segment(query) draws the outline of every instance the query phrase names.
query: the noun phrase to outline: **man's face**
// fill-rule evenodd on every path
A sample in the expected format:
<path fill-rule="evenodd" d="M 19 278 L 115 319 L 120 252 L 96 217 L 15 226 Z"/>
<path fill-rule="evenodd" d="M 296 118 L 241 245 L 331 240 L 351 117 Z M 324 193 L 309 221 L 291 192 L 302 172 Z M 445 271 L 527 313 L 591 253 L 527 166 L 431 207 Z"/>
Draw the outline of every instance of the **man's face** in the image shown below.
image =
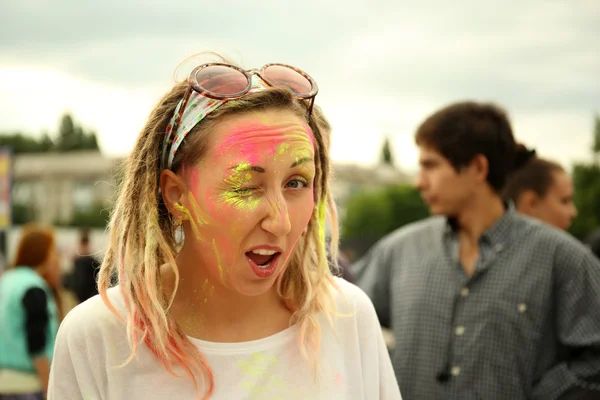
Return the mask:
<path fill-rule="evenodd" d="M 419 159 L 420 169 L 416 184 L 417 188 L 420 192 L 431 213 L 436 215 L 455 216 L 463 210 L 474 189 L 474 183 L 467 171 L 463 171 L 457 172 L 450 162 L 441 154 L 437 151 L 429 147 L 419 146 Z"/>

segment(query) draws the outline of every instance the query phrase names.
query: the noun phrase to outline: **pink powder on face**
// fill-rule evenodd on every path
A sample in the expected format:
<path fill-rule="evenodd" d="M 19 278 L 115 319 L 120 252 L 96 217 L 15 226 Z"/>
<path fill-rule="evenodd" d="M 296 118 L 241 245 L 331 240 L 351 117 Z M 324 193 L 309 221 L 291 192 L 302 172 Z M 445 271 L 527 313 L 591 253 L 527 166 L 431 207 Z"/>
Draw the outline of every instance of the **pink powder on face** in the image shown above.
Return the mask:
<path fill-rule="evenodd" d="M 240 155 L 251 164 L 255 164 L 258 160 L 259 156 L 270 155 L 274 155 L 278 146 L 287 139 L 295 137 L 299 139 L 308 136 L 314 148 L 314 140 L 312 132 L 306 124 L 302 124 L 302 130 L 299 125 L 294 123 L 285 123 L 269 125 L 265 125 L 260 123 L 247 123 L 241 126 L 233 128 L 226 139 L 218 146 L 215 152 L 217 156 L 228 153 L 234 149 L 240 152 Z M 264 148 L 266 144 L 269 148 Z"/>
<path fill-rule="evenodd" d="M 199 185 L 200 181 L 199 172 L 197 167 L 194 167 L 186 169 L 187 173 L 187 179 L 189 183 L 189 189 L 191 192 L 196 193 L 199 189 Z M 184 176 L 186 176 L 185 173 Z M 183 168 L 182 171 L 183 173 Z"/>

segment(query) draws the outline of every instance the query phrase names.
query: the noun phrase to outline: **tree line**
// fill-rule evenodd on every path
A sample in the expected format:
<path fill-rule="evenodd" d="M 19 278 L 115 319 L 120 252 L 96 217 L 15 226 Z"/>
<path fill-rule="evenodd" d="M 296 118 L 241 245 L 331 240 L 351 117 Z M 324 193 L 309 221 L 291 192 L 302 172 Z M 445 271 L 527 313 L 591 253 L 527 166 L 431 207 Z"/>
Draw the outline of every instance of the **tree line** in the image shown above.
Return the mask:
<path fill-rule="evenodd" d="M 42 134 L 39 138 L 20 132 L 0 132 L 0 146 L 6 146 L 11 148 L 14 154 L 31 153 L 56 152 L 65 152 L 81 150 L 92 150 L 99 151 L 96 133 L 92 130 L 87 130 L 77 123 L 69 113 L 64 113 L 60 119 L 57 133 L 51 136 L 46 132 Z"/>

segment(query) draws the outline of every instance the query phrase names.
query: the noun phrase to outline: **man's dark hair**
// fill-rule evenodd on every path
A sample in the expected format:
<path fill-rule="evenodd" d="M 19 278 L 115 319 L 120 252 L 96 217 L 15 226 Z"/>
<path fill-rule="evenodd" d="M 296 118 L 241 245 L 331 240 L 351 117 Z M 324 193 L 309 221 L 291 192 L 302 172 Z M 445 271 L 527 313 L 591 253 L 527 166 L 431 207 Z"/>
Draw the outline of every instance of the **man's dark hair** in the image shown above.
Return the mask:
<path fill-rule="evenodd" d="M 416 144 L 420 146 L 429 147 L 443 155 L 453 166 L 457 171 L 466 166 L 478 155 L 482 155 L 487 158 L 489 166 L 487 181 L 496 192 L 500 193 L 513 166 L 516 153 L 516 145 L 511 126 L 505 111 L 498 106 L 490 103 L 460 102 L 448 106 L 436 112 L 425 120 L 417 130 L 415 138 Z"/>

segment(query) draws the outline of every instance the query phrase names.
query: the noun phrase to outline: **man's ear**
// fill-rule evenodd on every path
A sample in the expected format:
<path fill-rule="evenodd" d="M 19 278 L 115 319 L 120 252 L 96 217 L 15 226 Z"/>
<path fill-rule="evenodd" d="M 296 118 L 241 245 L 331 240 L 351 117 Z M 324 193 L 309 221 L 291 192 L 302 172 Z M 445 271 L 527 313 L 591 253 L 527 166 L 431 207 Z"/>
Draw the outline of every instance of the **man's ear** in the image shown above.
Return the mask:
<path fill-rule="evenodd" d="M 468 167 L 472 175 L 476 181 L 481 183 L 486 182 L 489 172 L 489 164 L 488 160 L 485 156 L 481 154 L 477 154 L 470 163 Z"/>
<path fill-rule="evenodd" d="M 161 195 L 169 213 L 175 217 L 183 219 L 182 213 L 176 205 L 181 206 L 187 192 L 187 187 L 184 179 L 173 172 L 169 170 L 163 170 L 160 175 L 160 183 Z"/>

